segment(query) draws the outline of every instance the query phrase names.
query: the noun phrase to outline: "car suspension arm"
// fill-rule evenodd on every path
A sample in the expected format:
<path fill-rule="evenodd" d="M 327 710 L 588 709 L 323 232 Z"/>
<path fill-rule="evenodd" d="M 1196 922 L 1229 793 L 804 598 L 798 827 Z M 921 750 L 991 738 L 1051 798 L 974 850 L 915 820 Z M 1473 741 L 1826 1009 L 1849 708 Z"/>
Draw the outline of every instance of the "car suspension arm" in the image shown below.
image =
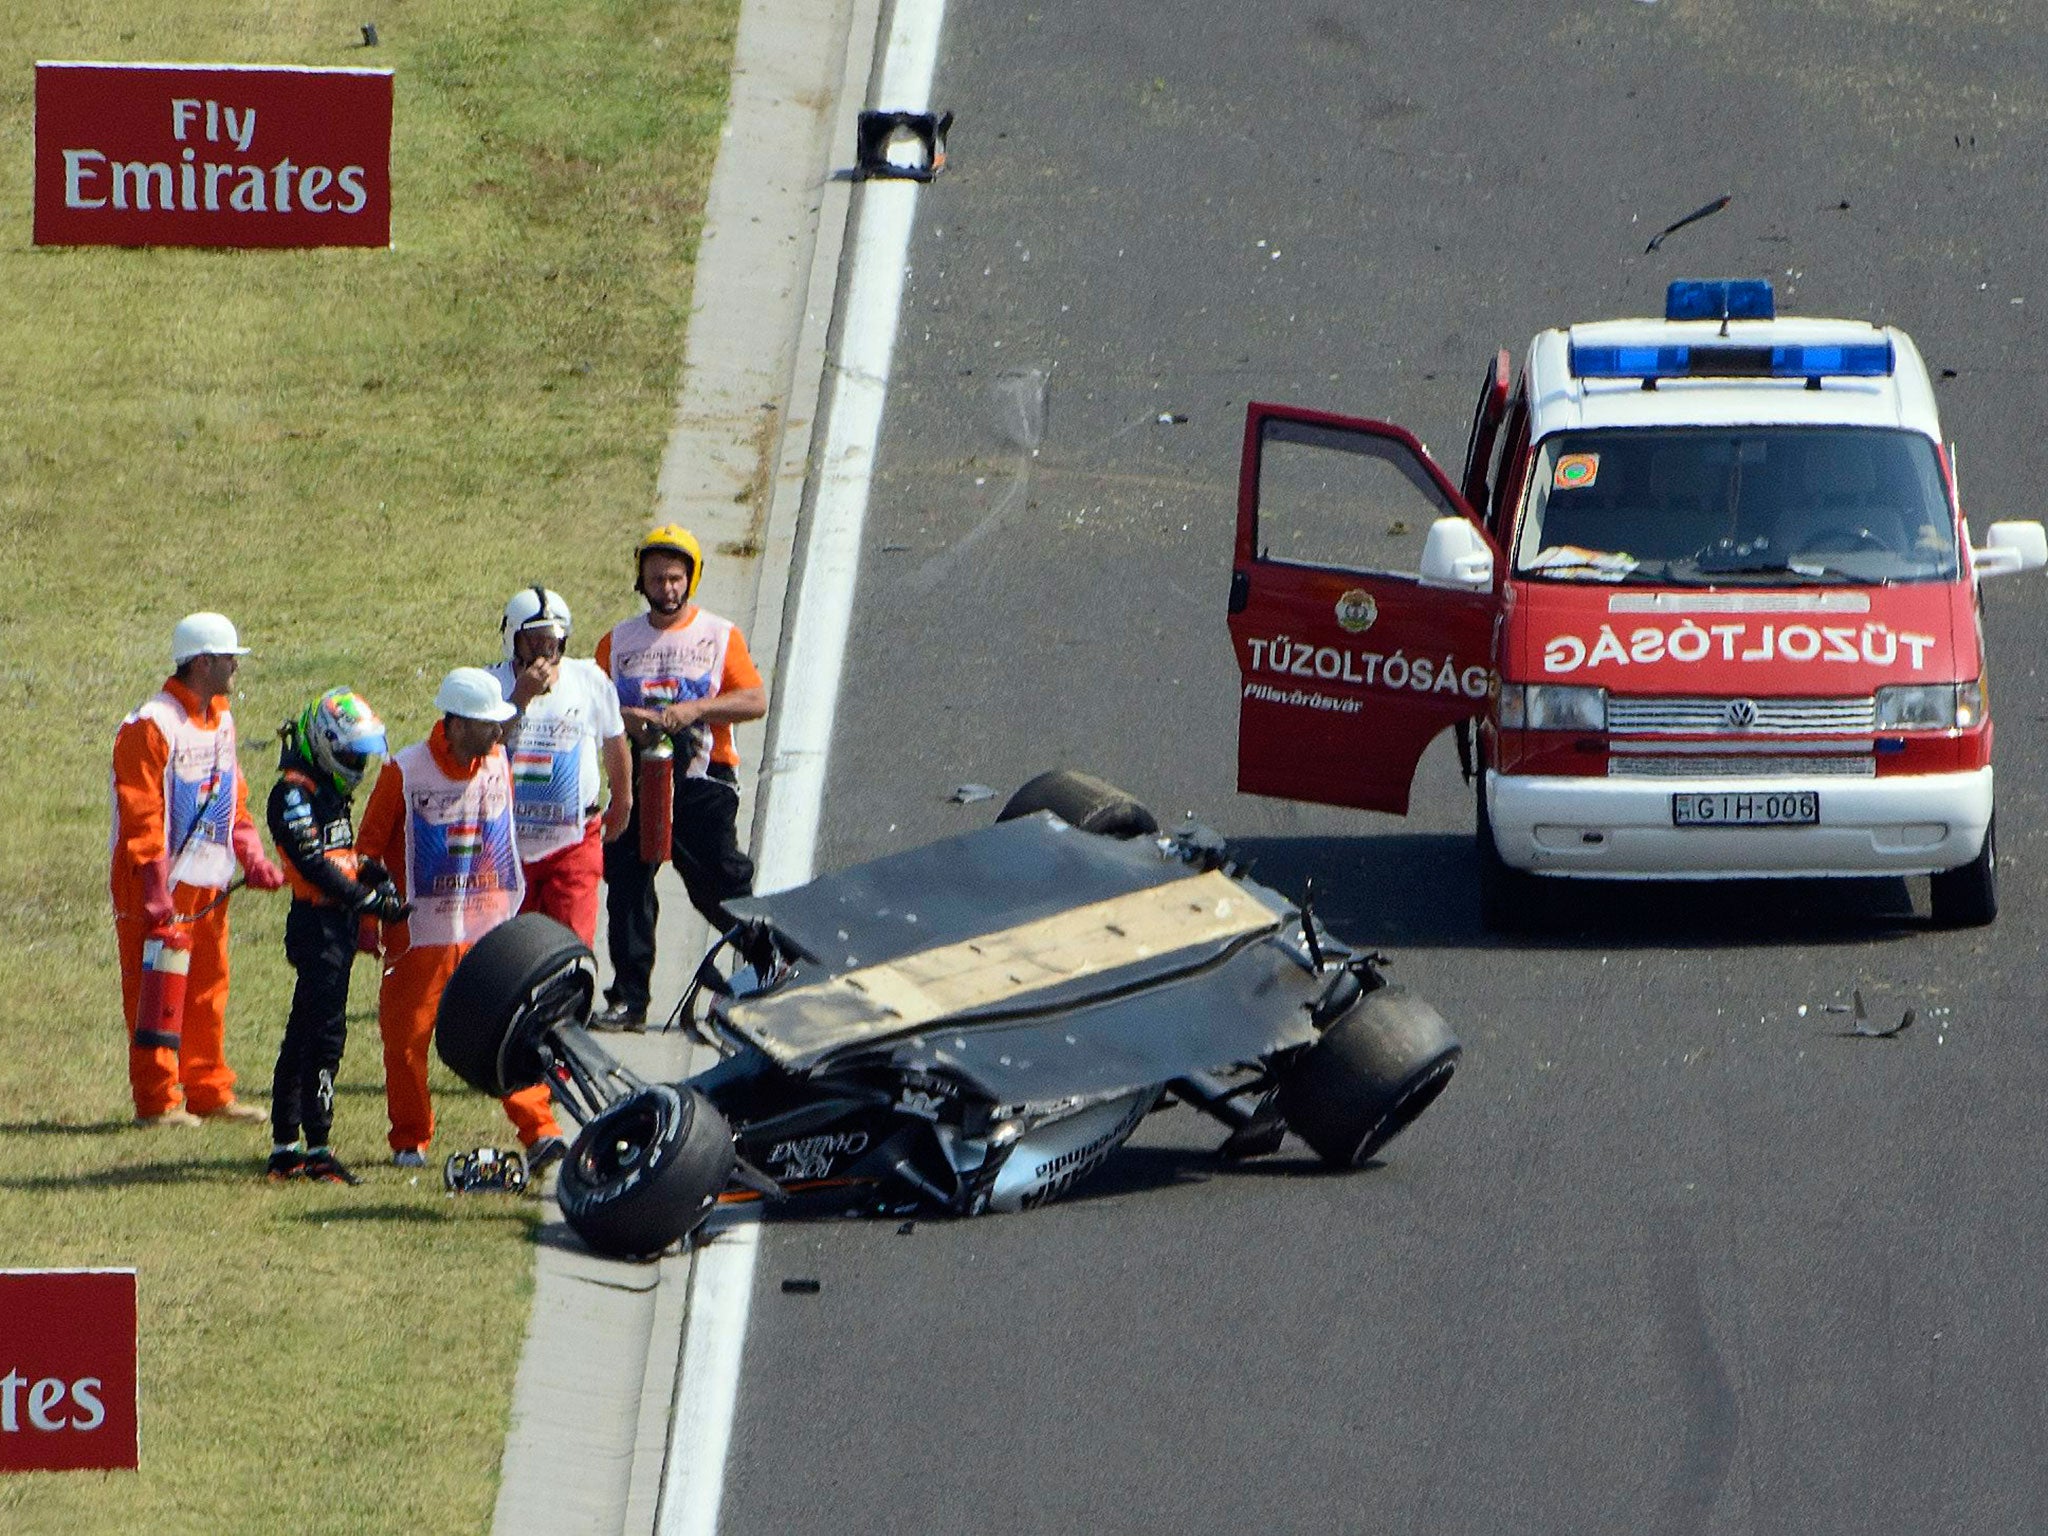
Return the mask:
<path fill-rule="evenodd" d="M 616 1058 L 579 1026 L 562 1026 L 551 1032 L 554 1060 L 548 1076 L 552 1096 L 571 1110 L 578 1120 L 586 1124 L 603 1109 L 627 1094 L 649 1085 Z"/>
<path fill-rule="evenodd" d="M 1234 1131 L 1244 1129 L 1257 1117 L 1257 1106 L 1249 1107 L 1237 1101 L 1255 1093 L 1263 1096 L 1273 1085 L 1263 1074 L 1238 1083 L 1230 1083 L 1212 1074 L 1200 1073 L 1174 1079 L 1167 1086 L 1180 1101 L 1206 1113 Z"/>
<path fill-rule="evenodd" d="M 1230 1128 L 1232 1133 L 1221 1150 L 1225 1157 L 1235 1159 L 1261 1155 L 1278 1150 L 1286 1130 L 1274 1103 L 1274 1084 L 1269 1074 L 1261 1073 L 1235 1085 L 1211 1074 L 1199 1073 L 1172 1080 L 1167 1087 L 1181 1101 L 1208 1114 Z M 1249 1106 L 1239 1101 L 1255 1094 L 1259 1097 Z"/>

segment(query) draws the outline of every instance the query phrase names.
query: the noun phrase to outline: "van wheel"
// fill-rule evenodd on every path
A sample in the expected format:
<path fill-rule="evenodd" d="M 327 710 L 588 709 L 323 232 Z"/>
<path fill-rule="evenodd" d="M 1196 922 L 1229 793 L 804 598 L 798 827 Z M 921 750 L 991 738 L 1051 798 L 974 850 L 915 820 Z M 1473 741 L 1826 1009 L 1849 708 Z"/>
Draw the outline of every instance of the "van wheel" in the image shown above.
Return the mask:
<path fill-rule="evenodd" d="M 1284 1122 L 1332 1167 L 1359 1167 L 1417 1118 L 1449 1084 L 1462 1048 L 1435 1008 L 1401 987 L 1389 986 L 1369 993 L 1339 1016 L 1281 1076 L 1276 1103 Z"/>
<path fill-rule="evenodd" d="M 1931 913 L 1934 926 L 1945 930 L 1986 926 L 1994 921 L 1998 911 L 1997 888 L 1997 867 L 1994 817 L 1987 828 L 1982 848 L 1976 858 L 1964 866 L 1935 874 L 1931 880 Z"/>
<path fill-rule="evenodd" d="M 1069 770 L 1044 772 L 1023 785 L 1010 798 L 996 818 L 1000 823 L 1048 810 L 1077 829 L 1123 839 L 1156 834 L 1159 829 L 1153 814 L 1129 793 L 1093 775 Z"/>
<path fill-rule="evenodd" d="M 1481 926 L 1487 932 L 1504 935 L 1520 932 L 1531 926 L 1540 896 L 1537 877 L 1508 865 L 1499 854 L 1487 808 L 1483 772 L 1477 781 L 1475 838 L 1479 863 L 1478 879 Z"/>

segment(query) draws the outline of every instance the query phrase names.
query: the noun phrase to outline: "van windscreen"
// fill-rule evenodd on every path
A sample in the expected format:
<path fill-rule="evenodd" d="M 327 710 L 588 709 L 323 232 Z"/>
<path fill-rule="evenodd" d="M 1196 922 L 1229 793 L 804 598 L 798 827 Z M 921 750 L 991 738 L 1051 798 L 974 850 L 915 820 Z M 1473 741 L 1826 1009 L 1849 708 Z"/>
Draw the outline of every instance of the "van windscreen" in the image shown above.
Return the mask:
<path fill-rule="evenodd" d="M 1934 443 L 1910 431 L 1840 426 L 1642 428 L 1555 434 L 1540 445 L 1515 545 L 1515 572 L 1536 579 L 1691 584 L 1881 583 L 1954 579 L 1958 569 L 1955 528 Z"/>

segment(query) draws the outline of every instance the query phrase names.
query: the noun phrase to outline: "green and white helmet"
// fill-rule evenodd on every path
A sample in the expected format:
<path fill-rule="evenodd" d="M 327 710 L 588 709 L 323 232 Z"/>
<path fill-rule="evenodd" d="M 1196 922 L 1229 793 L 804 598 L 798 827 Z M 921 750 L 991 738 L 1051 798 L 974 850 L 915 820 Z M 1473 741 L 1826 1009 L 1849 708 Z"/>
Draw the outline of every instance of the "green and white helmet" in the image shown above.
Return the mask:
<path fill-rule="evenodd" d="M 305 755 L 319 771 L 327 775 L 342 794 L 349 795 L 358 786 L 372 759 L 389 751 L 385 727 L 370 705 L 351 688 L 336 688 L 324 694 L 302 712 L 297 723 L 299 739 Z"/>

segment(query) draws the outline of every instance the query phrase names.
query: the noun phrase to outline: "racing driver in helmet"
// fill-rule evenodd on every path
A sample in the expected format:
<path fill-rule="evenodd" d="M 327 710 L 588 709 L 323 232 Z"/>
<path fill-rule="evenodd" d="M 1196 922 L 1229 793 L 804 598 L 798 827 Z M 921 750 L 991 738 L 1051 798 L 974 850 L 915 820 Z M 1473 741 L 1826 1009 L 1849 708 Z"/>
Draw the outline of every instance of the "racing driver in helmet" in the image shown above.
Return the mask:
<path fill-rule="evenodd" d="M 328 691 L 280 728 L 279 777 L 268 800 L 267 819 L 273 840 L 284 859 L 292 897 L 285 928 L 286 957 L 297 973 L 293 998 L 275 1069 L 272 1100 L 273 1147 L 266 1173 L 273 1180 L 304 1177 L 324 1182 L 355 1184 L 360 1181 L 336 1157 L 330 1144 L 336 1076 L 345 1046 L 347 997 L 359 926 L 364 917 L 395 923 L 410 910 L 381 864 L 356 857 L 351 800 L 372 759 L 388 751 L 384 726 L 370 706 L 352 689 Z"/>

